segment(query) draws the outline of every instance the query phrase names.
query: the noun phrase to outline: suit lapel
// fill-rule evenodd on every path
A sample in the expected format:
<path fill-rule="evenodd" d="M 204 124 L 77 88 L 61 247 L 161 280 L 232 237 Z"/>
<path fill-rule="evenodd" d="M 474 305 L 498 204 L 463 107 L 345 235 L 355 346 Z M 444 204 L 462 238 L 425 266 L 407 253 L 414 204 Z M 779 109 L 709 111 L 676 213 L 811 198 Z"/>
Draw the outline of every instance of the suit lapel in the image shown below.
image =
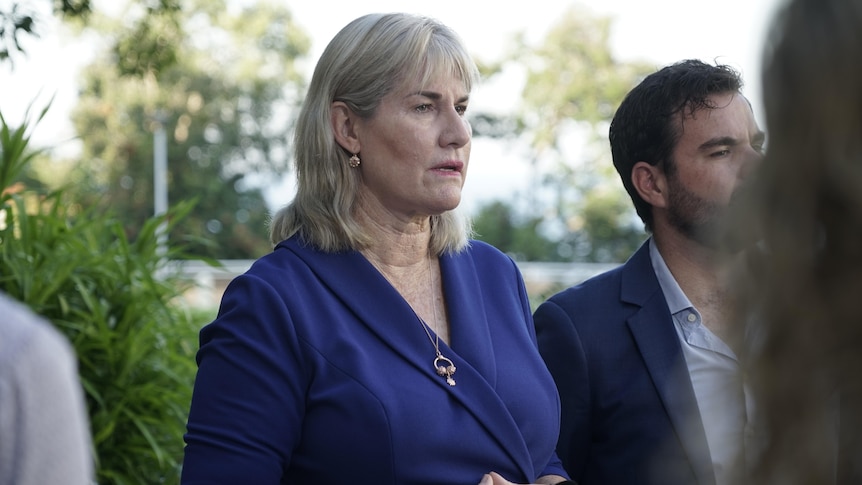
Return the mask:
<path fill-rule="evenodd" d="M 456 386 L 451 386 L 433 370 L 434 351 L 415 314 L 409 305 L 367 259 L 358 252 L 324 253 L 301 246 L 294 237 L 278 245 L 292 251 L 307 264 L 320 280 L 340 298 L 361 324 L 368 328 L 396 354 L 415 367 L 435 385 L 461 403 L 512 458 L 526 476 L 532 476 L 533 468 L 529 460 L 530 454 L 519 428 L 493 386 L 496 379 L 496 358 L 492 346 L 484 302 L 480 292 L 476 290 L 481 284 L 471 258 L 467 256 L 441 257 L 444 291 L 451 324 L 452 346 L 463 351 L 463 355 L 441 341 L 440 350 L 457 368 L 455 376 Z M 415 326 L 415 331 L 404 330 L 403 324 Z"/>
<path fill-rule="evenodd" d="M 640 306 L 640 310 L 628 319 L 628 325 L 660 398 L 701 484 L 714 484 L 714 475 L 705 434 L 691 381 L 668 307 L 650 262 L 647 241 L 624 267 L 622 277 L 622 300 Z"/>

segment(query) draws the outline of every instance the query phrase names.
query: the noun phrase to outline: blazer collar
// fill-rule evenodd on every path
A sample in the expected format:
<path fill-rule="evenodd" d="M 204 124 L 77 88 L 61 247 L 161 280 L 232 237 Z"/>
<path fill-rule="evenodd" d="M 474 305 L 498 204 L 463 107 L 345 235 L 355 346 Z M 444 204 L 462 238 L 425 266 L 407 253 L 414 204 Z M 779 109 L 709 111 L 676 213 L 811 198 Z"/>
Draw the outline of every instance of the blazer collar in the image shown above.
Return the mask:
<path fill-rule="evenodd" d="M 650 261 L 648 239 L 629 260 L 622 269 L 621 300 L 636 305 L 641 308 L 629 318 L 627 323 L 666 411 L 701 484 L 714 484 L 714 474 L 705 434 L 693 389 L 677 334 L 674 328 L 671 315 Z"/>
<path fill-rule="evenodd" d="M 374 266 L 359 252 L 324 253 L 303 245 L 296 236 L 281 243 L 277 246 L 291 251 L 308 265 L 320 280 L 332 290 L 355 315 L 358 321 L 388 345 L 395 353 L 415 367 L 442 392 L 447 392 L 470 412 L 498 442 L 528 478 L 534 474 L 529 451 L 520 430 L 494 388 L 496 381 L 496 364 L 482 293 L 476 290 L 482 283 L 470 256 L 443 256 L 440 260 L 445 298 L 451 325 L 451 346 L 440 340 L 440 352 L 456 365 L 455 386 L 451 386 L 434 371 L 434 347 L 421 327 L 421 321 L 406 301 Z"/>

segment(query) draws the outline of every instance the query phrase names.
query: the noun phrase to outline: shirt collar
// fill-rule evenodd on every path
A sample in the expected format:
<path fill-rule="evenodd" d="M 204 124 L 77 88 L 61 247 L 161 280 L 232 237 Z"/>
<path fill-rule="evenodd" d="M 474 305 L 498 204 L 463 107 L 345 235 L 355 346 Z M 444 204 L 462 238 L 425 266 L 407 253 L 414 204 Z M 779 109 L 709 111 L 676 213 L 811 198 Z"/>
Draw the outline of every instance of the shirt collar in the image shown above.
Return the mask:
<path fill-rule="evenodd" d="M 649 239 L 649 250 L 651 262 L 660 286 L 667 302 L 671 314 L 676 314 L 682 311 L 693 307 L 690 301 L 681 289 L 667 266 L 663 258 L 659 252 L 653 239 Z"/>

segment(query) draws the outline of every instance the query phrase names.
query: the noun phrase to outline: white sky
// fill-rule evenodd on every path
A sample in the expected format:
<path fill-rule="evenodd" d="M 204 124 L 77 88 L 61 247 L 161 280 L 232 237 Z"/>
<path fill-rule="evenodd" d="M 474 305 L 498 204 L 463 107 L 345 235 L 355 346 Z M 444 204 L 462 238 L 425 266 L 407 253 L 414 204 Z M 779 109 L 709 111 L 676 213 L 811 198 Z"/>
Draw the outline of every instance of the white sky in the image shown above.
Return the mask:
<path fill-rule="evenodd" d="M 514 32 L 526 31 L 531 43 L 538 44 L 549 27 L 571 5 L 580 5 L 599 15 L 613 17 L 612 48 L 620 60 L 642 60 L 662 66 L 689 57 L 707 61 L 718 60 L 740 70 L 746 83 L 744 92 L 752 101 L 758 121 L 763 122 L 760 100 L 759 69 L 765 31 L 780 0 L 527 0 L 506 5 L 501 2 L 466 0 L 436 0 L 432 2 L 408 2 L 404 0 L 296 0 L 288 3 L 297 21 L 312 37 L 312 48 L 306 65 L 309 73 L 326 44 L 339 29 L 358 16 L 372 12 L 407 11 L 436 17 L 457 31 L 474 54 L 488 61 L 498 57 Z M 27 105 L 35 99 L 34 110 L 41 109 L 51 96 L 55 97 L 51 110 L 32 136 L 37 145 L 62 148 L 75 136 L 67 120 L 68 110 L 75 104 L 76 82 L 79 69 L 95 56 L 93 44 L 70 41 L 57 35 L 58 23 L 49 15 L 43 24 L 42 38 L 26 44 L 30 57 L 17 59 L 14 71 L 0 65 L 0 111 L 9 122 L 19 122 Z M 506 198 L 511 191 L 522 190 L 529 177 L 527 163 L 510 152 L 511 147 L 499 143 L 478 140 L 474 143 L 464 201 L 468 211 L 481 201 L 493 198 Z M 509 80 L 509 84 L 481 87 L 474 93 L 471 102 L 483 106 L 516 105 L 520 94 L 519 80 Z M 289 200 L 290 195 L 282 187 L 272 202 L 280 206 Z M 95 0 L 96 6 L 110 4 L 117 0 Z M 0 0 L 0 9 L 10 1 Z"/>

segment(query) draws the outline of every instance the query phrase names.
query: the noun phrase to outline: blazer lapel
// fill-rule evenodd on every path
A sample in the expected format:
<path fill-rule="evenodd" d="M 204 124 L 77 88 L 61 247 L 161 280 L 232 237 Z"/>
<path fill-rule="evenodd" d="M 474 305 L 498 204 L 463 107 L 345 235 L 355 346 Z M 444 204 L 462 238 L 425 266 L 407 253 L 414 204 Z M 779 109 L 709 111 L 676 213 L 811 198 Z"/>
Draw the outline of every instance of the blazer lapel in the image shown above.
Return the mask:
<path fill-rule="evenodd" d="M 496 391 L 497 373 L 496 363 L 506 357 L 496 355 L 497 349 L 491 343 L 490 323 L 485 310 L 490 302 L 485 302 L 478 288 L 498 280 L 500 275 L 488 275 L 482 280 L 468 251 L 467 256 L 445 256 L 441 258 L 441 269 L 451 327 L 451 344 L 456 350 L 451 352 L 458 357 L 458 369 L 457 386 L 462 391 L 453 394 L 511 457 L 525 476 L 530 477 L 537 473 L 530 460 L 530 454 L 520 429 Z"/>
<path fill-rule="evenodd" d="M 638 305 L 642 308 L 628 320 L 628 325 L 666 411 L 696 473 L 700 484 L 714 484 L 714 474 L 705 434 L 690 378 L 670 313 L 650 262 L 647 241 L 623 268 L 621 295 L 623 301 Z"/>
<path fill-rule="evenodd" d="M 409 305 L 374 266 L 358 252 L 325 253 L 301 245 L 295 237 L 278 245 L 293 252 L 307 264 L 321 282 L 331 290 L 355 316 L 359 323 L 365 326 L 379 339 L 387 344 L 393 352 L 419 369 L 437 384 L 449 387 L 433 370 L 434 352 L 433 346 L 421 326 L 421 321 Z M 401 331 L 405 328 L 412 328 L 416 331 Z"/>
<path fill-rule="evenodd" d="M 324 253 L 301 246 L 294 237 L 278 245 L 292 251 L 306 263 L 323 283 L 327 285 L 356 316 L 358 320 L 391 348 L 393 352 L 414 366 L 438 387 L 459 401 L 503 448 L 527 477 L 534 473 L 525 441 L 504 403 L 500 400 L 492 384 L 496 381 L 495 357 L 481 293 L 475 289 L 481 284 L 471 258 L 459 256 L 441 258 L 444 291 L 451 323 L 452 345 L 464 353 L 457 352 L 441 340 L 440 350 L 458 369 L 453 377 L 457 385 L 451 386 L 433 370 L 433 348 L 421 328 L 419 320 L 409 305 L 367 259 L 358 252 Z M 413 324 L 416 331 L 398 331 L 394 322 Z"/>

